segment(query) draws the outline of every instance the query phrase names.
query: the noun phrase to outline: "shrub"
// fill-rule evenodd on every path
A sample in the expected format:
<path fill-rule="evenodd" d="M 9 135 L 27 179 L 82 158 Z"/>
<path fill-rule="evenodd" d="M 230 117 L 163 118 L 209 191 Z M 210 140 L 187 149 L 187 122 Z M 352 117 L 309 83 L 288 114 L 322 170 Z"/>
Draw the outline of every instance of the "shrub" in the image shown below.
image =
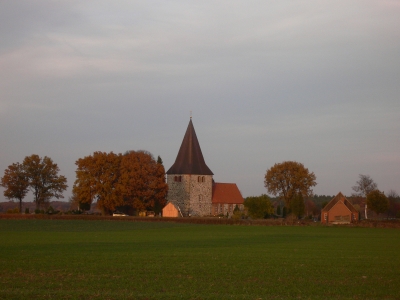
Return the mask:
<path fill-rule="evenodd" d="M 232 215 L 232 219 L 236 221 L 242 219 L 243 214 L 239 209 L 235 209 L 238 207 L 236 206 Z"/>
<path fill-rule="evenodd" d="M 57 210 L 53 210 L 55 209 L 51 206 L 47 209 L 46 213 L 49 214 L 57 214 L 60 212 Z"/>
<path fill-rule="evenodd" d="M 289 214 L 286 218 L 286 220 L 287 222 L 292 224 L 292 225 L 298 220 L 298 216 L 294 214 L 290 213 L 292 214 Z"/>
<path fill-rule="evenodd" d="M 29 208 L 25 208 L 25 214 L 29 214 Z"/>
<path fill-rule="evenodd" d="M 85 211 L 89 211 L 91 207 L 91 203 L 83 202 L 79 202 L 79 209 Z"/>
<path fill-rule="evenodd" d="M 266 215 L 272 214 L 274 211 L 270 198 L 266 195 L 265 194 L 257 197 L 247 197 L 244 202 L 244 205 L 248 212 L 248 215 L 253 219 L 261 219 L 266 217 Z"/>
<path fill-rule="evenodd" d="M 373 211 L 378 214 L 383 213 L 387 211 L 389 207 L 389 201 L 385 194 L 382 192 L 378 190 L 374 190 L 367 195 L 367 200 L 368 208 L 369 208 Z"/>

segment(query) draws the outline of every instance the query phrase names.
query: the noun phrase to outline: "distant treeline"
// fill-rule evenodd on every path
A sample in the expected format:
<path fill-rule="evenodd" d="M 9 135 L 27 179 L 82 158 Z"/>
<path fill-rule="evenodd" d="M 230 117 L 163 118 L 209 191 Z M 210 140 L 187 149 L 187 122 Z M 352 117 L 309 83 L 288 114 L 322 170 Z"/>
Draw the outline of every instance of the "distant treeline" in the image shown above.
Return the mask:
<path fill-rule="evenodd" d="M 333 196 L 327 195 L 315 195 L 312 197 L 306 199 L 310 200 L 315 203 L 316 206 L 322 209 L 325 205 L 335 197 L 333 194 Z M 280 203 L 283 207 L 284 203 L 285 202 L 278 197 L 271 197 L 271 202 L 274 203 Z"/>

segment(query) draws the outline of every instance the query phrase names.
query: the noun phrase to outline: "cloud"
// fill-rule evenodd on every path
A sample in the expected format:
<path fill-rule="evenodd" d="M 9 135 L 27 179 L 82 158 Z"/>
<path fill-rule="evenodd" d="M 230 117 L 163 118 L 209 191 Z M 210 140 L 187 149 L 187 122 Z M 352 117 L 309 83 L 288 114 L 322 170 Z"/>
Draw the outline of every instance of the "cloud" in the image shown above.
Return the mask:
<path fill-rule="evenodd" d="M 93 151 L 123 151 L 143 148 L 163 157 L 166 167 L 173 163 L 191 110 L 208 165 L 222 181 L 236 181 L 245 195 L 263 193 L 262 175 L 275 162 L 296 158 L 321 174 L 322 193 L 336 194 L 347 181 L 355 181 L 359 173 L 372 169 L 394 187 L 399 184 L 394 178 L 399 131 L 400 31 L 399 7 L 396 1 L 243 1 L 65 1 L 44 1 L 6 1 L 0 4 L 0 116 L 0 126 L 7 129 L 0 138 L 2 148 L 0 168 L 33 153 L 54 156 L 68 173 L 69 183 L 74 179 L 74 160 Z"/>

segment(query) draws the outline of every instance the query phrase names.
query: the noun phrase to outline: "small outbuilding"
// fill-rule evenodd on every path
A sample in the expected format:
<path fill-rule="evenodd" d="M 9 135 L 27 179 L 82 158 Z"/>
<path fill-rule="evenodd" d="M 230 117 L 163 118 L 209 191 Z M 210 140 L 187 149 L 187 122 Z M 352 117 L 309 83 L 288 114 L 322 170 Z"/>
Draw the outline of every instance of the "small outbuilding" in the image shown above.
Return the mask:
<path fill-rule="evenodd" d="M 359 221 L 359 213 L 345 196 L 340 192 L 321 210 L 321 223 L 329 224 L 347 224 Z"/>
<path fill-rule="evenodd" d="M 182 215 L 180 212 L 179 208 L 175 206 L 172 202 L 168 202 L 164 208 L 162 210 L 162 216 L 165 217 L 181 217 Z"/>

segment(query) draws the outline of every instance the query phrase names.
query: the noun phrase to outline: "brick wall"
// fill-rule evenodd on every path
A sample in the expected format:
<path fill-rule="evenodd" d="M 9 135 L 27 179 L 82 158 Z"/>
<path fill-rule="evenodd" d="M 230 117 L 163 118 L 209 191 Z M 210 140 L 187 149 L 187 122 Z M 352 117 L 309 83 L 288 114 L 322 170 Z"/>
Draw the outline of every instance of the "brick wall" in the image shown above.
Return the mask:
<path fill-rule="evenodd" d="M 338 201 L 329 211 L 329 212 L 322 210 L 321 221 L 323 223 L 350 223 L 356 221 L 358 221 L 358 213 L 352 213 L 342 201 Z"/>

